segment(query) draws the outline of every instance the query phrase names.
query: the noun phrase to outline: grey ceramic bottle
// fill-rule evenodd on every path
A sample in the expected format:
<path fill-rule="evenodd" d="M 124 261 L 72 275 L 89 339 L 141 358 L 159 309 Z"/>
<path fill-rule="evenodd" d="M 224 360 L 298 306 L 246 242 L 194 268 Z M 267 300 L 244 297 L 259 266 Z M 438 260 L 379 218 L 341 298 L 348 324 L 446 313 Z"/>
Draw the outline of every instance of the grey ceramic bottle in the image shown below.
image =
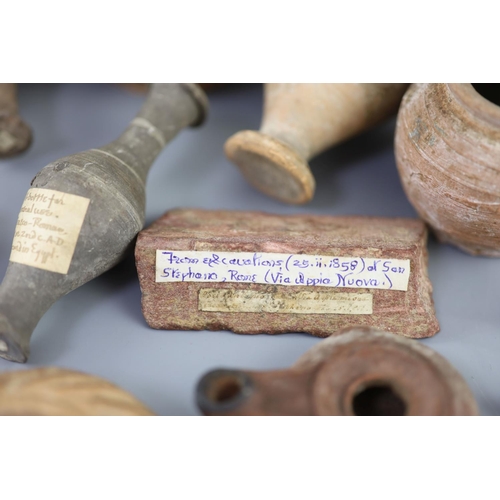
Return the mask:
<path fill-rule="evenodd" d="M 102 147 L 65 157 L 46 166 L 35 177 L 27 194 L 18 218 L 9 265 L 0 288 L 0 356 L 12 361 L 25 362 L 29 355 L 29 346 L 32 333 L 42 316 L 59 298 L 108 270 L 122 259 L 134 238 L 143 227 L 145 214 L 145 181 L 151 165 L 165 146 L 183 127 L 200 125 L 205 117 L 208 105 L 204 92 L 195 84 L 152 84 L 142 109 L 118 139 Z"/>

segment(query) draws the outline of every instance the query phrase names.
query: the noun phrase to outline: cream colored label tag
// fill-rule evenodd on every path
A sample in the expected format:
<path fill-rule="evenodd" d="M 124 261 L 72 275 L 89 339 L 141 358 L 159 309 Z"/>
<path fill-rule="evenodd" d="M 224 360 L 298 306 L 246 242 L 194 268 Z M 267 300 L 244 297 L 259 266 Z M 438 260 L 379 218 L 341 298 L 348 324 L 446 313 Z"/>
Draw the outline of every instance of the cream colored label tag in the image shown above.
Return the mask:
<path fill-rule="evenodd" d="M 253 283 L 292 286 L 378 289 L 407 290 L 410 273 L 410 260 L 384 258 L 342 257 L 319 255 L 243 252 L 176 251 L 170 250 L 156 250 L 156 282 L 224 282 Z"/>
<path fill-rule="evenodd" d="M 316 292 L 311 291 L 272 293 L 268 293 L 249 290 L 217 289 L 204 288 L 199 291 L 198 309 L 202 311 L 223 312 L 256 312 L 306 314 L 345 314 L 350 315 L 359 314 L 368 315 L 373 313 L 373 297 L 371 293 Z"/>
<path fill-rule="evenodd" d="M 62 274 L 67 274 L 90 200 L 87 198 L 49 189 L 33 188 L 28 191 L 20 212 L 18 219 L 10 257 L 10 261 Z"/>

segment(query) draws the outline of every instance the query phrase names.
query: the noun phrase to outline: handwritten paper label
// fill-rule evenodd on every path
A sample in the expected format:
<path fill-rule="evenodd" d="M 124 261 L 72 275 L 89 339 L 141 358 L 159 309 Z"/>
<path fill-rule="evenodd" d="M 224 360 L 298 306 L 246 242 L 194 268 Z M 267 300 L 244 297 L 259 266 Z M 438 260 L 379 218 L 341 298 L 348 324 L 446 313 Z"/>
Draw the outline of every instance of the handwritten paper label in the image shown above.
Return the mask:
<path fill-rule="evenodd" d="M 373 314 L 373 297 L 371 293 L 314 292 L 308 291 L 285 293 L 268 293 L 251 290 L 216 289 L 203 288 L 199 292 L 199 300 L 198 307 L 201 311 L 224 312 L 256 312 L 306 314 Z"/>
<path fill-rule="evenodd" d="M 246 252 L 173 251 L 169 250 L 156 250 L 156 282 L 220 282 L 253 283 L 292 286 L 322 286 L 338 288 L 355 288 L 407 290 L 410 273 L 410 260 L 375 258 L 323 256 L 313 255 Z"/>
<path fill-rule="evenodd" d="M 70 266 L 80 231 L 90 200 L 83 197 L 49 189 L 32 188 L 27 193 L 18 218 L 11 254 L 10 261 L 66 275 Z"/>

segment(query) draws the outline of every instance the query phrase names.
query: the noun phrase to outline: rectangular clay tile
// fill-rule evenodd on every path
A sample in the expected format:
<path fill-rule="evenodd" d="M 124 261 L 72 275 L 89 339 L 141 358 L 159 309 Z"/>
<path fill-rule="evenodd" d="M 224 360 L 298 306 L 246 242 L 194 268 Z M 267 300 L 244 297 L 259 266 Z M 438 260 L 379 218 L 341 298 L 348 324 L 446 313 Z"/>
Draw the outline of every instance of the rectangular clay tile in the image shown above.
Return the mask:
<path fill-rule="evenodd" d="M 427 274 L 426 227 L 420 220 L 399 218 L 343 217 L 308 215 L 274 215 L 258 212 L 216 211 L 193 209 L 177 209 L 167 213 L 139 234 L 136 247 L 136 262 L 142 294 L 142 308 L 146 321 L 154 329 L 231 330 L 240 334 L 304 332 L 324 338 L 345 327 L 368 326 L 415 338 L 430 337 L 439 331 L 431 294 L 432 287 Z"/>

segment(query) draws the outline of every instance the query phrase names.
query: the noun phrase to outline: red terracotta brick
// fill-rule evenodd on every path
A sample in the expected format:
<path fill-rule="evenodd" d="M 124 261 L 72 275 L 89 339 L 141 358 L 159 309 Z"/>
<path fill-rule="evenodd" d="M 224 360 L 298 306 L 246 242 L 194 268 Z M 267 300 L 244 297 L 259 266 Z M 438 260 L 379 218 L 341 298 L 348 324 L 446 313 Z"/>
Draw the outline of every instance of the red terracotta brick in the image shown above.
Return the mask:
<path fill-rule="evenodd" d="M 319 337 L 326 337 L 350 326 L 369 326 L 409 337 L 420 338 L 432 336 L 439 331 L 431 294 L 432 286 L 427 275 L 426 227 L 420 220 L 399 218 L 343 217 L 308 215 L 274 215 L 257 212 L 215 211 L 192 209 L 181 209 L 168 212 L 139 235 L 136 247 L 136 262 L 142 293 L 142 309 L 147 323 L 155 329 L 226 330 L 247 334 L 266 333 L 306 332 Z M 358 281 L 359 288 L 323 286 L 288 285 L 251 282 L 202 282 L 198 281 L 156 282 L 156 250 L 173 251 L 179 256 L 184 251 L 212 252 L 243 252 L 277 254 L 300 254 L 304 256 L 323 256 L 321 272 L 331 277 L 333 284 L 338 284 L 336 271 L 331 269 L 333 257 L 351 257 L 366 274 L 350 275 L 350 279 L 366 275 L 369 264 L 378 261 L 378 276 L 397 276 L 390 273 L 380 274 L 382 264 L 394 259 L 409 260 L 409 277 L 406 291 L 366 287 L 367 282 Z M 218 307 L 227 311 L 207 311 L 207 292 Z M 264 269 L 242 266 L 242 274 L 263 273 Z M 219 276 L 229 276 L 227 268 L 220 265 L 210 268 L 217 270 Z M 340 312 L 331 313 L 332 304 L 340 304 Z M 234 304 L 238 304 L 237 309 L 252 310 L 256 312 L 235 312 Z M 346 312 L 359 311 L 358 306 L 363 309 L 364 314 Z M 380 279 L 375 284 L 387 283 L 384 277 Z M 365 307 L 369 302 L 372 308 L 371 314 Z M 290 276 L 286 269 L 282 265 L 283 275 Z M 310 313 L 311 306 L 321 313 Z M 168 269 L 176 268 L 175 260 Z M 305 273 L 317 271 L 311 267 Z M 295 255 L 289 262 L 298 260 Z"/>

